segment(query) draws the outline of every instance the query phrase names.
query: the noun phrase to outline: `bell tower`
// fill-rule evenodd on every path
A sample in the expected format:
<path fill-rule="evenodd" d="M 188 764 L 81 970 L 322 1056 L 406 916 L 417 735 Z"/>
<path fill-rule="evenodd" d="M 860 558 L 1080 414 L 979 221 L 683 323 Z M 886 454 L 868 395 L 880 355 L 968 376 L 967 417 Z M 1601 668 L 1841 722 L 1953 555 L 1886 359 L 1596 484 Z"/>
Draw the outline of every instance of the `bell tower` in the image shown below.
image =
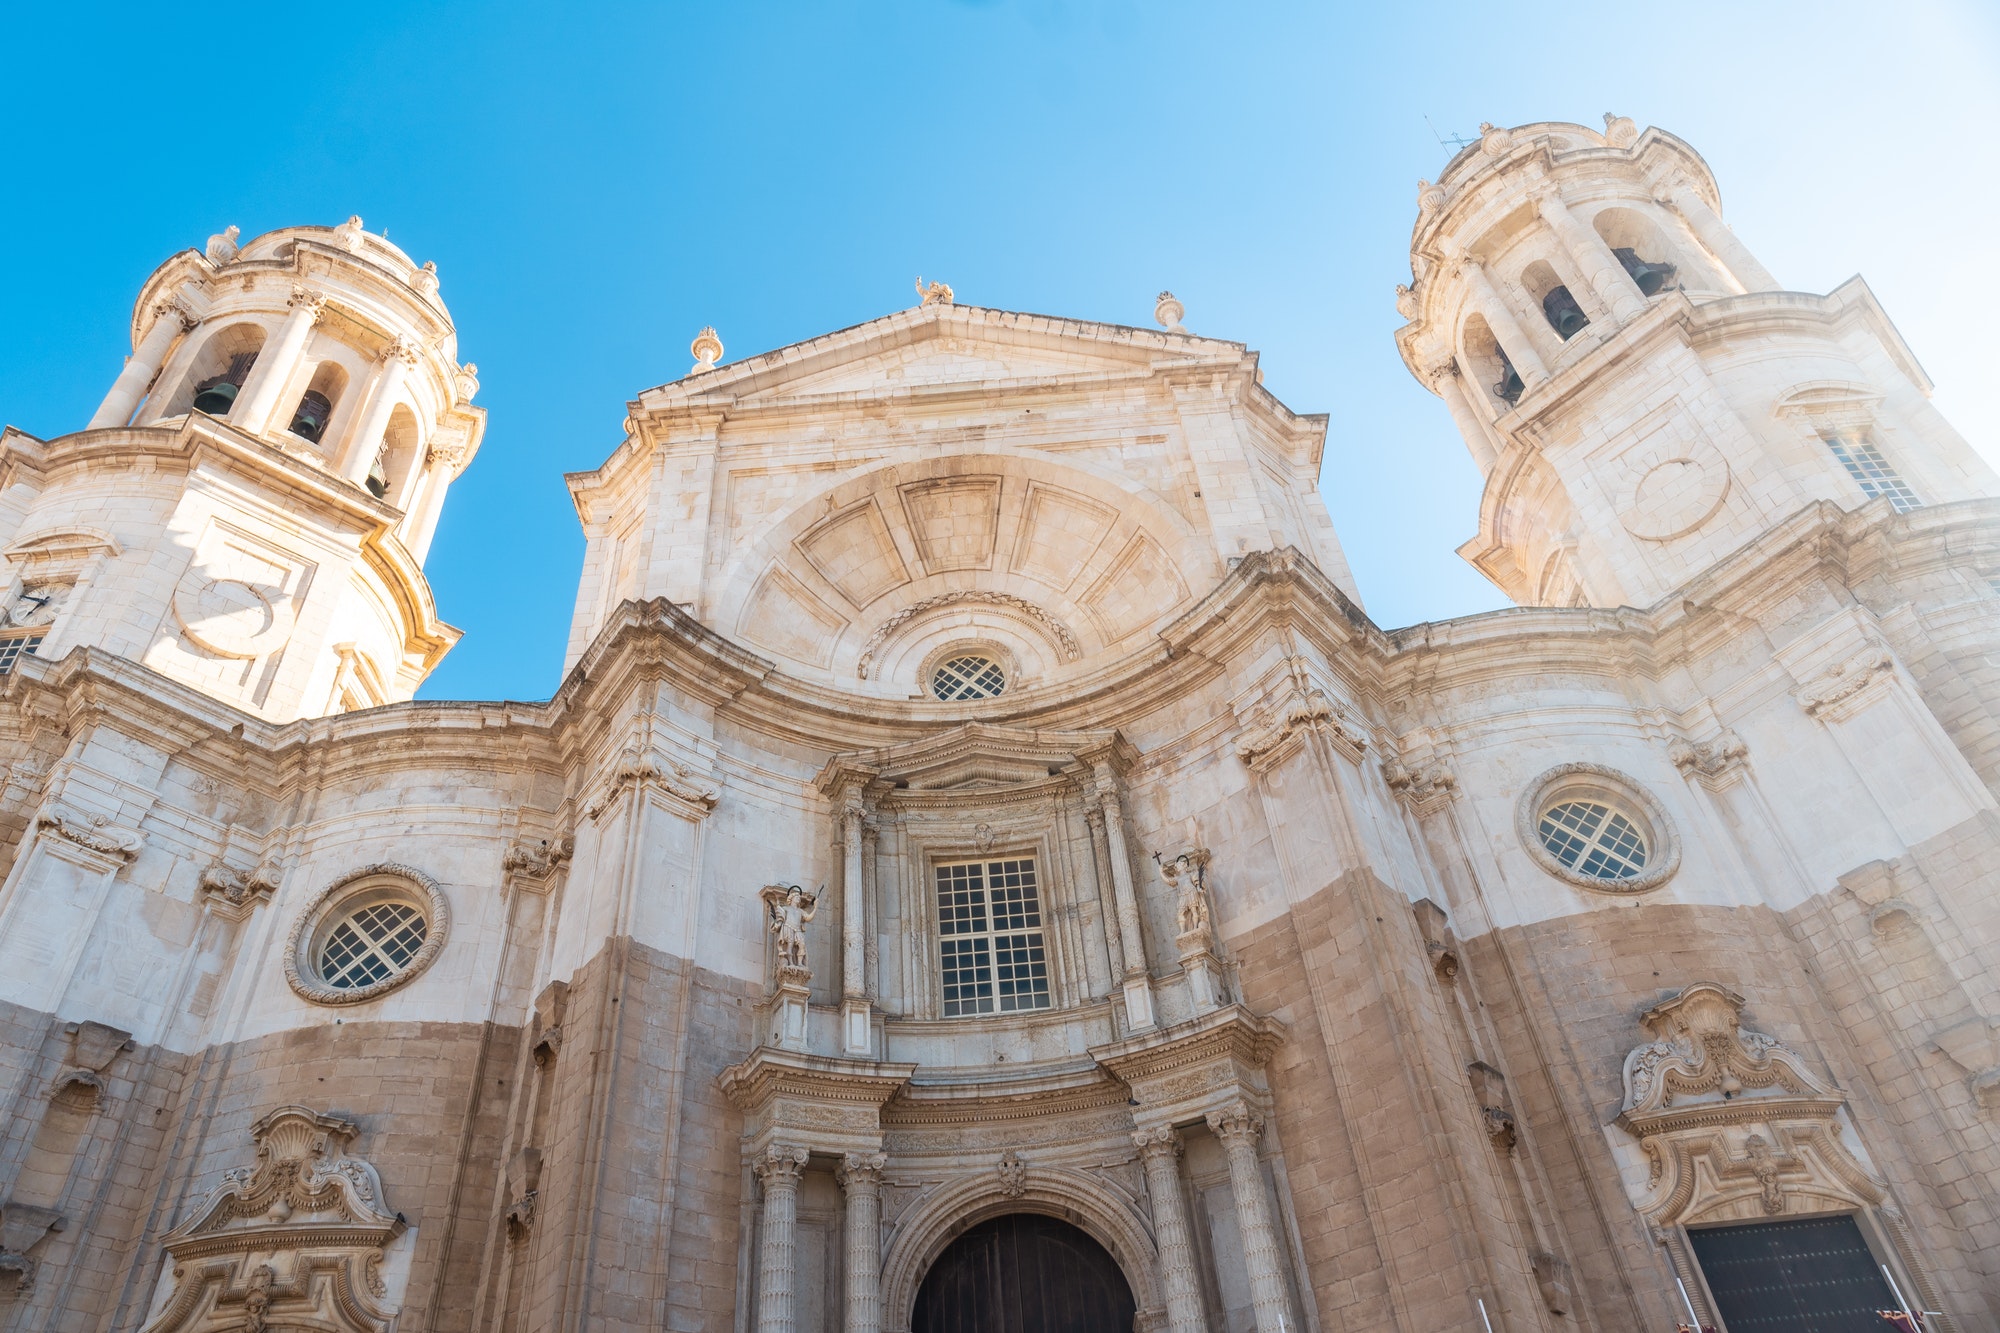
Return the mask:
<path fill-rule="evenodd" d="M 450 484 L 474 456 L 484 429 L 484 410 L 472 406 L 476 368 L 457 364 L 455 331 L 438 294 L 438 275 L 351 218 L 342 225 L 281 228 L 239 247 L 235 227 L 167 260 L 145 283 L 134 310 L 132 354 L 84 430 L 44 441 L 9 428 L 0 444 L 0 554 L 6 557 L 0 671 L 27 653 L 50 659 L 82 645 L 131 659 L 247 711 L 276 722 L 408 699 L 459 635 L 438 619 L 422 566 Z"/>
<path fill-rule="evenodd" d="M 1408 369 L 1444 400 L 1486 481 L 1477 534 L 1460 552 L 1520 605 L 1647 606 L 1806 505 L 1826 499 L 1849 509 L 1880 499 L 1899 510 L 2000 493 L 2000 481 L 1929 402 L 1930 381 L 1865 283 L 1855 276 L 1825 296 L 1786 291 L 1723 222 L 1717 184 L 1700 155 L 1674 135 L 1608 114 L 1602 131 L 1563 122 L 1482 128 L 1482 137 L 1455 156 L 1437 182 L 1420 182 L 1411 253 L 1413 284 L 1398 288 L 1399 346 Z"/>

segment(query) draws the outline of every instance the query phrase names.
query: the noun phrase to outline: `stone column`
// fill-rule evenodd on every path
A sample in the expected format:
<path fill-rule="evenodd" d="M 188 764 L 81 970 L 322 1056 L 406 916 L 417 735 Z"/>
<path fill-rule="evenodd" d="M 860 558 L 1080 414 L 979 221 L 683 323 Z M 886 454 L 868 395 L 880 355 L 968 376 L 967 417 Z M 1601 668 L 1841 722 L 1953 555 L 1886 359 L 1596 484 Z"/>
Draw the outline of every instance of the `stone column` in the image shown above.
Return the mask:
<path fill-rule="evenodd" d="M 1123 979 L 1124 967 L 1119 917 L 1106 842 L 1104 816 L 1101 807 L 1090 805 L 1084 813 L 1092 845 L 1093 861 L 1098 887 L 1111 974 L 1115 982 Z"/>
<path fill-rule="evenodd" d="M 1207 1122 L 1224 1147 L 1228 1163 L 1233 1196 L 1250 1284 L 1258 1333 L 1279 1333 L 1290 1328 L 1288 1302 L 1277 1235 L 1258 1159 L 1258 1144 L 1264 1121 L 1240 1101 L 1223 1111 L 1209 1114 Z"/>
<path fill-rule="evenodd" d="M 758 1266 L 758 1333 L 795 1333 L 794 1309 L 796 1258 L 795 1228 L 797 1187 L 809 1154 L 805 1148 L 791 1145 L 772 1144 L 756 1162 L 754 1169 L 763 1183 L 762 1229 Z"/>
<path fill-rule="evenodd" d="M 1444 402 L 1458 427 L 1476 465 L 1483 475 L 1489 474 L 1497 460 L 1497 453 L 1484 421 L 1480 420 L 1467 397 L 1460 369 L 1455 361 L 1434 369 L 1431 384 Z"/>
<path fill-rule="evenodd" d="M 1166 1300 L 1168 1333 L 1207 1333 L 1190 1229 L 1176 1160 L 1181 1150 L 1180 1137 L 1169 1127 L 1138 1131 L 1132 1137 L 1142 1156 L 1159 1250 L 1162 1285 Z"/>
<path fill-rule="evenodd" d="M 881 1327 L 880 1282 L 880 1213 L 879 1194 L 882 1171 L 886 1163 L 885 1153 L 847 1153 L 837 1175 L 845 1193 L 847 1204 L 846 1231 L 846 1294 L 845 1333 L 879 1333 Z"/>
<path fill-rule="evenodd" d="M 87 429 L 118 427 L 126 424 L 179 336 L 196 325 L 176 299 L 170 299 L 155 306 L 155 320 L 129 358 L 103 401 L 88 423 Z"/>
<path fill-rule="evenodd" d="M 865 815 L 858 788 L 849 787 L 842 812 L 844 867 L 842 892 L 842 1045 L 844 1053 L 865 1055 L 870 1051 L 869 1008 L 866 978 L 866 916 L 863 842 Z"/>
<path fill-rule="evenodd" d="M 290 311 L 271 346 L 259 356 L 249 384 L 243 389 L 243 399 L 232 406 L 230 417 L 240 428 L 253 434 L 260 434 L 267 428 L 279 397 L 302 357 L 310 332 L 322 317 L 325 295 L 295 284 L 289 299 Z"/>
<path fill-rule="evenodd" d="M 417 361 L 418 349 L 412 342 L 398 338 L 385 350 L 372 383 L 365 411 L 354 427 L 352 441 L 340 471 L 346 479 L 357 484 L 364 484 L 382 448 L 385 431 L 404 380 Z"/>
<path fill-rule="evenodd" d="M 1670 188 L 1666 202 L 1680 215 L 1701 243 L 1721 262 L 1728 274 L 1747 292 L 1782 290 L 1777 281 L 1692 188 L 1685 184 L 1676 184 Z"/>
<path fill-rule="evenodd" d="M 1645 312 L 1645 298 L 1603 239 L 1594 229 L 1583 224 L 1572 214 L 1552 187 L 1541 192 L 1534 198 L 1537 211 L 1553 232 L 1571 259 L 1584 274 L 1598 298 L 1621 324 Z"/>
<path fill-rule="evenodd" d="M 1117 909 L 1124 968 L 1123 986 L 1129 1024 L 1134 1029 L 1151 1028 L 1155 1022 L 1152 993 L 1135 887 L 1123 822 L 1122 801 L 1110 770 L 1100 767 L 1096 772 Z"/>
<path fill-rule="evenodd" d="M 1548 369 L 1510 308 L 1506 305 L 1477 261 L 1467 258 L 1462 263 L 1462 270 L 1474 308 L 1483 316 L 1496 340 L 1527 387 L 1531 388 L 1549 377 Z"/>

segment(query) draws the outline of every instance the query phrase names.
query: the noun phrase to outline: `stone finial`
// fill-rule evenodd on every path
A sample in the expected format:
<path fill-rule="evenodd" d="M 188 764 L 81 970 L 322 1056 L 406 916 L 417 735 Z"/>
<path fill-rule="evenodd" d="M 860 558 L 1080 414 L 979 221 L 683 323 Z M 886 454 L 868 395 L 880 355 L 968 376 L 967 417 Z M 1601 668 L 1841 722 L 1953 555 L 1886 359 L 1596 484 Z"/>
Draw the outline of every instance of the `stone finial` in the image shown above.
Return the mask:
<path fill-rule="evenodd" d="M 477 377 L 478 368 L 476 364 L 469 362 L 457 369 L 454 375 L 454 387 L 461 402 L 469 403 L 479 390 L 480 383 Z"/>
<path fill-rule="evenodd" d="M 420 268 L 413 271 L 408 280 L 411 287 L 426 296 L 435 294 L 439 286 L 439 275 L 435 261 L 426 261 Z"/>
<path fill-rule="evenodd" d="M 1443 208 L 1447 198 L 1442 186 L 1427 179 L 1419 179 L 1417 194 L 1417 205 L 1421 216 L 1426 216 Z"/>
<path fill-rule="evenodd" d="M 1395 305 L 1399 314 L 1406 320 L 1415 320 L 1420 312 L 1420 301 L 1416 292 L 1410 285 L 1398 283 L 1396 287 Z"/>
<path fill-rule="evenodd" d="M 1638 131 L 1633 119 L 1610 112 L 1605 112 L 1603 118 L 1605 126 L 1604 136 L 1607 143 L 1614 147 L 1629 148 L 1636 142 Z"/>
<path fill-rule="evenodd" d="M 238 257 L 239 251 L 237 240 L 240 234 L 240 227 L 230 224 L 222 232 L 208 237 L 205 248 L 205 254 L 210 263 L 218 268 L 228 265 Z"/>
<path fill-rule="evenodd" d="M 724 353 L 724 346 L 713 326 L 704 326 L 690 343 L 690 352 L 697 359 L 689 374 L 700 374 L 714 369 Z"/>
<path fill-rule="evenodd" d="M 362 220 L 359 215 L 351 215 L 346 221 L 333 229 L 335 242 L 352 253 L 358 253 L 362 246 L 365 233 Z"/>
<path fill-rule="evenodd" d="M 919 275 L 916 279 L 915 288 L 920 297 L 920 308 L 938 304 L 951 305 L 955 303 L 955 296 L 952 288 L 944 282 L 936 281 L 928 283 Z"/>
<path fill-rule="evenodd" d="M 1511 131 L 1488 122 L 1482 122 L 1480 126 L 1482 151 L 1489 157 L 1496 158 L 1503 156 L 1513 147 L 1514 139 Z"/>
<path fill-rule="evenodd" d="M 1157 296 L 1154 314 L 1155 321 L 1170 332 L 1177 333 L 1186 333 L 1182 321 L 1185 311 L 1183 303 L 1170 291 L 1163 291 Z"/>

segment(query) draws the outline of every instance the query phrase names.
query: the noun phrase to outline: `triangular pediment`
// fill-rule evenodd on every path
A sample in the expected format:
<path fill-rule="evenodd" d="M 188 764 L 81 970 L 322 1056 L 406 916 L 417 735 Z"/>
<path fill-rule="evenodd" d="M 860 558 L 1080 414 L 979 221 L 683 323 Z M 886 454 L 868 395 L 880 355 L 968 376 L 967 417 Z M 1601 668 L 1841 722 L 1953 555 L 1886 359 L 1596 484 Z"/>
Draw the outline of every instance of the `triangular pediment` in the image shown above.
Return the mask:
<path fill-rule="evenodd" d="M 830 759 L 819 775 L 818 785 L 830 795 L 849 785 L 880 783 L 917 790 L 995 790 L 1038 782 L 1081 763 L 1106 762 L 1122 768 L 1134 756 L 1128 743 L 1114 730 L 1075 731 L 1019 728 L 1003 724 L 964 723 L 913 741 L 879 749 L 846 753 Z"/>
<path fill-rule="evenodd" d="M 1247 354 L 1241 344 L 1160 331 L 965 306 L 934 305 L 893 315 L 687 377 L 641 395 L 643 406 L 666 407 L 676 402 L 725 396 L 739 405 L 765 405 L 796 400 L 884 397 L 949 391 L 960 386 L 986 391 L 1030 384 L 1118 379 L 1149 375 L 1165 365 L 1237 364 Z"/>

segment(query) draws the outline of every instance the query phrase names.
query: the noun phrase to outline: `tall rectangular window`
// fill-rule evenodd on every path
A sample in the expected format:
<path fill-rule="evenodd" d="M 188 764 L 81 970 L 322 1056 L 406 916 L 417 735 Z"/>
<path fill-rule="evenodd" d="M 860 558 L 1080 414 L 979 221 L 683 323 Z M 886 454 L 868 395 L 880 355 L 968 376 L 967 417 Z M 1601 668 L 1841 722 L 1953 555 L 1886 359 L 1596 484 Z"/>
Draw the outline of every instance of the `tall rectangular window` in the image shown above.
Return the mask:
<path fill-rule="evenodd" d="M 1887 498 L 1898 513 L 1907 512 L 1922 506 L 1921 500 L 1884 457 L 1875 444 L 1864 436 L 1829 434 L 1822 437 L 1832 452 L 1870 499 Z"/>
<path fill-rule="evenodd" d="M 24 653 L 33 654 L 45 636 L 45 631 L 37 629 L 28 633 L 0 636 L 0 675 L 10 674 L 18 660 Z"/>
<path fill-rule="evenodd" d="M 1051 1004 L 1045 940 L 1035 863 L 1031 858 L 946 863 L 935 867 L 941 974 L 944 1016 L 950 1017 L 1045 1008 Z"/>

